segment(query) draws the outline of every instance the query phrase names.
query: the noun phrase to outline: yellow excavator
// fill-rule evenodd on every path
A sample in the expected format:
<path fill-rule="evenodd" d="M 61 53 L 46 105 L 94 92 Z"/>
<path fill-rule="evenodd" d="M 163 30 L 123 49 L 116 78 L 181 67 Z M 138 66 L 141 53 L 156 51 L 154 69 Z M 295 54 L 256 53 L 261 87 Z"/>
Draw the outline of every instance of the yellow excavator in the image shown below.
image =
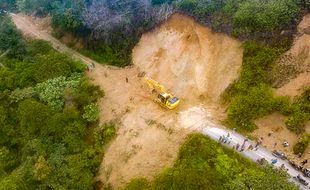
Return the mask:
<path fill-rule="evenodd" d="M 166 91 L 163 85 L 162 85 L 158 82 L 146 76 L 144 76 L 144 80 L 152 91 L 153 94 L 154 92 L 157 96 L 158 97 L 154 100 L 157 102 L 162 106 L 169 109 L 173 109 L 177 107 L 180 101 L 177 97 L 171 94 Z"/>

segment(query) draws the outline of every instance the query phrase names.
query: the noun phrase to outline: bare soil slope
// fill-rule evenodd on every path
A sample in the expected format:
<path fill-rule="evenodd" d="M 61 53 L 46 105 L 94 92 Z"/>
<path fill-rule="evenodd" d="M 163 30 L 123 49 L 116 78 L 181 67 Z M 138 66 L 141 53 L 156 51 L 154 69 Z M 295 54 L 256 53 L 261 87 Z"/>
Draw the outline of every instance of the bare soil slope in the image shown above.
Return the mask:
<path fill-rule="evenodd" d="M 270 150 L 279 150 L 283 152 L 287 155 L 289 159 L 294 161 L 299 164 L 302 161 L 310 158 L 310 145 L 302 156 L 301 158 L 300 158 L 293 154 L 293 146 L 298 140 L 299 136 L 292 132 L 287 129 L 285 125 L 285 117 L 278 113 L 273 113 L 267 116 L 266 116 L 259 119 L 255 122 L 258 127 L 258 128 L 253 134 L 254 136 L 258 138 L 263 137 L 264 139 L 262 144 Z M 286 141 L 291 145 L 289 147 L 285 147 L 281 144 Z M 310 128 L 310 122 L 307 123 L 307 128 Z M 307 163 L 306 167 L 310 167 L 310 163 Z M 271 136 L 267 135 L 271 132 Z"/>
<path fill-rule="evenodd" d="M 181 98 L 186 99 L 203 95 L 208 97 L 214 101 L 218 100 L 220 95 L 231 82 L 237 78 L 242 61 L 242 56 L 243 50 L 239 42 L 223 34 L 214 33 L 208 28 L 197 24 L 191 17 L 179 14 L 174 14 L 169 20 L 153 31 L 143 35 L 139 43 L 133 50 L 133 58 L 134 64 L 138 66 L 150 76 L 163 84 Z"/>
<path fill-rule="evenodd" d="M 310 85 L 310 14 L 306 14 L 300 23 L 297 28 L 298 32 L 294 41 L 294 43 L 290 50 L 283 55 L 278 64 L 275 72 L 279 72 L 276 75 L 278 78 L 274 85 L 279 88 L 275 89 L 275 94 L 278 95 L 294 97 L 300 95 L 304 90 L 304 88 Z"/>

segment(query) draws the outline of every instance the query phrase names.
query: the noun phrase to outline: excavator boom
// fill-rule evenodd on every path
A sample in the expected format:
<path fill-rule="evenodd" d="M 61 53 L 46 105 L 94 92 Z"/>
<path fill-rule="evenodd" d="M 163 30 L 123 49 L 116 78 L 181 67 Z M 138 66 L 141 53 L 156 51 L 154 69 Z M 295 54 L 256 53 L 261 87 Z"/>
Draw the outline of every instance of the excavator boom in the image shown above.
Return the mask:
<path fill-rule="evenodd" d="M 157 91 L 162 92 L 166 91 L 165 90 L 164 86 L 162 85 L 158 82 L 146 76 L 145 75 L 144 79 L 147 84 L 148 84 L 149 88 L 153 90 L 154 89 Z"/>

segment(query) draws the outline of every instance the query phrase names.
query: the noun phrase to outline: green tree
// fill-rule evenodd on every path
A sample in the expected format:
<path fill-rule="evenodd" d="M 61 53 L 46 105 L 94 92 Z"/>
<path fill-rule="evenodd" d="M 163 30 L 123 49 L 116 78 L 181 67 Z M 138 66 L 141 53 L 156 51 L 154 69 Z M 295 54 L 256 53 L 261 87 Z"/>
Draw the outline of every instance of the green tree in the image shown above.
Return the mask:
<path fill-rule="evenodd" d="M 20 32 L 16 29 L 15 25 L 12 23 L 11 19 L 7 16 L 0 16 L 0 50 L 5 51 L 7 52 L 4 52 L 12 57 L 13 57 L 21 59 L 24 55 L 26 51 L 25 47 L 25 43 Z"/>
<path fill-rule="evenodd" d="M 98 105 L 93 103 L 92 104 L 86 105 L 84 108 L 84 114 L 82 115 L 83 119 L 87 120 L 89 122 L 94 122 L 98 120 L 99 119 L 99 115 L 100 111 Z"/>
<path fill-rule="evenodd" d="M 40 83 L 36 85 L 35 90 L 38 93 L 40 100 L 49 104 L 52 108 L 56 110 L 60 110 L 63 108 L 64 104 L 64 98 L 65 90 L 71 88 L 71 89 L 75 89 L 79 86 L 80 80 L 80 75 L 74 75 L 72 76 L 67 78 L 62 76 L 52 79 L 47 80 L 46 82 Z"/>
<path fill-rule="evenodd" d="M 290 0 L 271 0 L 267 1 L 261 0 L 248 0 L 242 2 L 239 7 L 233 18 L 234 29 L 238 32 L 245 33 L 266 32 L 270 32 L 274 30 L 278 29 L 292 21 L 294 17 L 298 14 L 299 10 L 298 5 L 297 7 L 296 1 Z"/>
<path fill-rule="evenodd" d="M 94 129 L 94 135 L 95 145 L 101 148 L 102 148 L 103 144 L 104 145 L 108 142 L 115 137 L 116 133 L 115 125 L 112 123 L 106 123 L 99 126 Z"/>
<path fill-rule="evenodd" d="M 34 166 L 34 175 L 38 181 L 40 181 L 47 177 L 51 171 L 51 169 L 49 165 L 48 164 L 48 163 L 43 156 L 40 156 L 36 162 Z"/>
<path fill-rule="evenodd" d="M 293 147 L 293 150 L 294 154 L 298 154 L 301 153 L 303 154 L 309 145 L 310 143 L 310 134 L 304 134 L 299 140 Z"/>
<path fill-rule="evenodd" d="M 18 109 L 18 116 L 20 121 L 20 125 L 22 129 L 21 134 L 27 135 L 29 137 L 27 138 L 33 137 L 40 134 L 39 133 L 47 126 L 47 118 L 49 118 L 50 117 L 52 113 L 49 107 L 32 99 L 27 99 L 20 103 Z"/>

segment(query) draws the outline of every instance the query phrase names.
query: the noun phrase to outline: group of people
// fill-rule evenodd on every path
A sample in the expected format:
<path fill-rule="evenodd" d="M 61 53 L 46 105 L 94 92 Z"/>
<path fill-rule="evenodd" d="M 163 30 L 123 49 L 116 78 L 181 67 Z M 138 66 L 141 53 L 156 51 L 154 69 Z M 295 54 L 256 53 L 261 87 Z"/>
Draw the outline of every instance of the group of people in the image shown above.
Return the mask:
<path fill-rule="evenodd" d="M 232 140 L 232 138 L 230 137 L 230 133 L 229 132 L 226 136 L 224 135 L 220 136 L 219 141 L 220 143 L 224 143 L 227 144 L 225 143 L 230 144 Z"/>
<path fill-rule="evenodd" d="M 237 144 L 232 146 L 233 148 L 234 149 L 241 152 L 245 150 L 247 145 L 245 144 L 250 140 L 246 137 L 241 145 L 238 142 Z M 227 133 L 227 136 L 223 135 L 219 137 L 219 142 L 221 143 L 230 144 L 232 140 L 232 136 L 231 138 L 230 133 Z M 255 145 L 254 147 L 251 143 L 250 143 L 247 148 L 247 150 L 256 150 L 254 151 L 258 150 L 259 147 L 262 143 L 262 138 L 260 138 Z"/>

